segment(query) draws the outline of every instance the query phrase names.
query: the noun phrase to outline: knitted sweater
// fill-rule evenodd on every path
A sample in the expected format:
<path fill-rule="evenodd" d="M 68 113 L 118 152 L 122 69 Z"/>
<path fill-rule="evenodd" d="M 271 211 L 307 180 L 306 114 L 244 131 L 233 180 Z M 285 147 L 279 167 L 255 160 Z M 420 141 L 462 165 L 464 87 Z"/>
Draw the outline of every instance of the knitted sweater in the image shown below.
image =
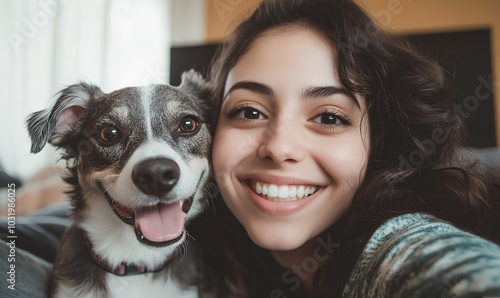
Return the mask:
<path fill-rule="evenodd" d="M 358 260 L 344 290 L 343 297 L 421 297 L 425 298 L 436 297 L 500 297 L 500 247 L 488 241 L 459 229 L 447 223 L 425 214 L 408 214 L 391 219 L 376 230 Z"/>

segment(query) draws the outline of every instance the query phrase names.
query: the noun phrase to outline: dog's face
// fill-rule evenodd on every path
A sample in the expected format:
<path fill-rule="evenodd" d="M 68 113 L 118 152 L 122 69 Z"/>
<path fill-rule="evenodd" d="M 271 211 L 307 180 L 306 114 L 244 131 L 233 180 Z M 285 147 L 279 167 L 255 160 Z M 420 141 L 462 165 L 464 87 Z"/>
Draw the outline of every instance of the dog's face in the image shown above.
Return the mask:
<path fill-rule="evenodd" d="M 111 264 L 125 260 L 136 263 L 154 263 L 173 251 L 186 239 L 185 222 L 201 212 L 204 206 L 204 194 L 209 173 L 210 134 L 206 122 L 208 107 L 207 99 L 209 92 L 207 85 L 195 72 L 184 74 L 182 83 L 178 88 L 167 85 L 152 85 L 144 87 L 132 87 L 105 94 L 96 87 L 84 83 L 71 86 L 62 91 L 58 101 L 50 108 L 33 114 L 28 120 L 28 127 L 33 142 L 32 151 L 39 152 L 47 141 L 66 150 L 68 162 L 75 164 L 72 179 L 75 186 L 74 213 L 75 222 L 86 231 L 97 253 L 108 260 Z M 117 246 L 121 253 L 116 254 Z"/>

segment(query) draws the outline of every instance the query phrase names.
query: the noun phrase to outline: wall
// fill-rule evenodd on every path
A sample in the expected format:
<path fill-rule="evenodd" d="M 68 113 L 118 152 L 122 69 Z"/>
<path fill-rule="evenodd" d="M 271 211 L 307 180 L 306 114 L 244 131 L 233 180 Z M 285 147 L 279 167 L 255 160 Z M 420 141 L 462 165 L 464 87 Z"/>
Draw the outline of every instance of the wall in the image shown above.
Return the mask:
<path fill-rule="evenodd" d="M 500 86 L 500 1 L 496 0 L 355 0 L 368 12 L 377 19 L 379 24 L 387 30 L 397 33 L 407 33 L 411 34 L 428 33 L 474 29 L 490 28 L 492 33 L 491 39 L 492 43 L 493 74 L 494 86 Z M 206 42 L 218 42 L 248 14 L 253 10 L 260 1 L 256 0 L 207 0 L 207 19 Z M 495 96 L 495 106 L 497 141 L 500 147 L 500 91 L 496 91 Z"/>

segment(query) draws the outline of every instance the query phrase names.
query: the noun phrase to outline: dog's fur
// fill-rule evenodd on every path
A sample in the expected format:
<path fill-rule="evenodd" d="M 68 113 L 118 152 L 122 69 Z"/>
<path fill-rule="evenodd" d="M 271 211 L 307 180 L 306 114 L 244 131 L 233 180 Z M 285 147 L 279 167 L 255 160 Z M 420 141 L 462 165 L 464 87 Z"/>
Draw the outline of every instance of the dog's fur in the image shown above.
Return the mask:
<path fill-rule="evenodd" d="M 147 239 L 138 226 L 134 212 L 179 204 L 186 216 L 186 224 L 204 209 L 209 175 L 209 156 L 211 136 L 207 124 L 209 87 L 199 74 L 192 71 L 183 74 L 181 86 L 157 85 L 125 88 L 108 94 L 103 93 L 98 87 L 84 82 L 63 89 L 54 104 L 45 110 L 31 114 L 26 123 L 32 142 L 32 153 L 40 152 L 47 142 L 62 149 L 70 171 L 66 180 L 71 186 L 73 224 L 64 235 L 57 254 L 50 282 L 49 296 L 65 297 L 197 297 L 195 261 L 186 256 L 186 241 L 189 236 L 185 228 L 181 226 L 182 233 L 161 241 Z M 155 272 L 135 275 L 118 276 L 103 269 L 92 260 L 91 252 L 113 268 L 123 263 L 153 268 L 165 261 L 174 251 L 178 252 L 164 269 Z M 132 223 L 127 224 L 122 218 L 124 214 L 132 216 Z M 182 222 L 183 214 L 176 211 Z M 163 181 L 162 175 L 167 177 L 169 181 Z M 148 175 L 159 176 L 152 180 Z M 85 244 L 84 237 L 92 244 Z"/>

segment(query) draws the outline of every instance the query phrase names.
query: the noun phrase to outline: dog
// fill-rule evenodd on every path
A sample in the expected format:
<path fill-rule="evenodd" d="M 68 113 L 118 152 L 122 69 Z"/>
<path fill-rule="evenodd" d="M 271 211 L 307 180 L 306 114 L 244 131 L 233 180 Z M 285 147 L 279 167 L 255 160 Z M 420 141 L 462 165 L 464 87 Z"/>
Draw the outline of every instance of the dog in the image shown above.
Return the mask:
<path fill-rule="evenodd" d="M 68 228 L 60 242 L 49 284 L 49 297 L 198 297 L 197 286 L 182 276 L 193 276 L 196 269 L 196 263 L 187 256 L 186 245 L 189 235 L 185 226 L 206 207 L 210 168 L 209 159 L 211 136 L 208 124 L 210 87 L 201 75 L 192 70 L 183 74 L 181 84 L 177 87 L 159 84 L 140 87 L 128 87 L 106 94 L 97 86 L 84 82 L 67 87 L 56 96 L 56 100 L 49 108 L 31 114 L 25 122 L 32 142 L 31 153 L 38 153 L 48 143 L 62 149 L 68 168 L 68 176 L 64 179 L 70 186 L 73 225 Z"/>

